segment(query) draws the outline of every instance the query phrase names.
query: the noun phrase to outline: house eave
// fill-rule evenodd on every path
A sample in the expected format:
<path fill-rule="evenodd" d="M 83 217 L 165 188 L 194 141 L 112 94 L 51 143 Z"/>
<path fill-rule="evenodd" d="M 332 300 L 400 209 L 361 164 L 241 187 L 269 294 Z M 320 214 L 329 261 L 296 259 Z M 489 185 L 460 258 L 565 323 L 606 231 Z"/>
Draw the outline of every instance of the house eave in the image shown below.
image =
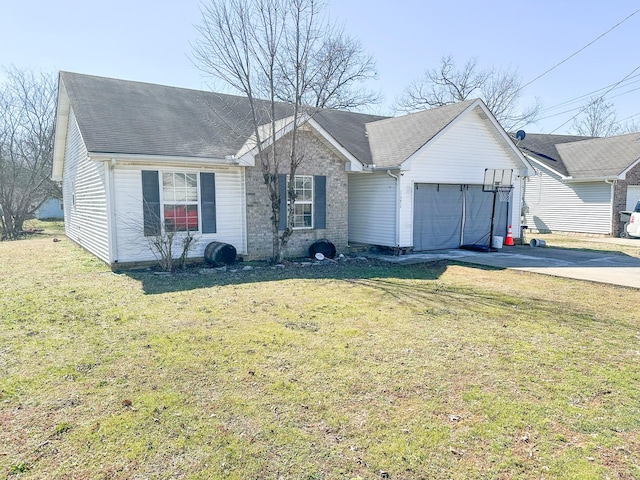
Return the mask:
<path fill-rule="evenodd" d="M 574 178 L 572 177 L 566 177 L 562 179 L 564 183 L 587 183 L 600 182 L 607 183 L 619 180 L 624 180 L 624 176 L 616 175 L 611 176 L 587 177 Z"/>
<path fill-rule="evenodd" d="M 56 105 L 56 116 L 54 135 L 54 145 L 52 171 L 51 179 L 54 181 L 62 181 L 64 166 L 64 159 L 66 148 L 66 139 L 71 108 L 69 98 L 61 78 L 59 75 L 58 82 L 58 93 Z"/>
<path fill-rule="evenodd" d="M 532 157 L 527 154 L 525 154 L 525 155 L 529 161 L 534 163 L 537 165 L 550 171 L 554 174 L 558 176 L 562 181 L 569 180 L 573 177 L 564 175 L 547 164 L 536 159 Z"/>
<path fill-rule="evenodd" d="M 344 147 L 332 136 L 315 120 L 312 117 L 308 119 L 308 124 L 313 128 L 338 152 L 347 160 L 348 164 L 347 171 L 354 172 L 361 172 L 366 168 L 365 164 L 359 160 Z"/>
<path fill-rule="evenodd" d="M 194 157 L 138 154 L 130 154 L 103 152 L 88 152 L 88 159 L 94 161 L 101 162 L 108 161 L 114 164 L 141 165 L 180 166 L 197 166 L 201 167 L 208 166 L 239 166 L 240 164 L 236 158 L 232 156 L 224 158 L 210 157 Z"/>

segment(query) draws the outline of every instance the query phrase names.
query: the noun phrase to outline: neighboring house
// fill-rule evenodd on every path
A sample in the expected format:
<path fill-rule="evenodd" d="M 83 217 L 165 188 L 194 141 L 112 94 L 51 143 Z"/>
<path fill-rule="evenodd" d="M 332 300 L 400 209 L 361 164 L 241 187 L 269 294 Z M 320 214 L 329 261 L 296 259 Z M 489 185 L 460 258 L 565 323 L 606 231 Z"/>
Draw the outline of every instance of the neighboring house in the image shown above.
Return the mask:
<path fill-rule="evenodd" d="M 191 255 L 201 258 L 207 244 L 214 241 L 232 244 L 245 259 L 266 259 L 272 255 L 271 211 L 263 176 L 255 150 L 247 100 L 242 97 L 62 72 L 60 76 L 55 134 L 53 180 L 62 181 L 66 235 L 111 266 L 155 260 L 147 241 L 163 229 L 196 230 L 200 240 Z M 310 112 L 301 131 L 304 160 L 294 179 L 298 195 L 293 234 L 287 248 L 287 256 L 305 256 L 312 242 L 327 237 L 340 252 L 348 251 L 350 241 L 394 248 L 422 250 L 458 246 L 466 242 L 487 242 L 493 194 L 480 192 L 485 168 L 514 169 L 514 207 L 499 212 L 495 235 L 506 235 L 506 223 L 514 223 L 514 236 L 519 236 L 521 178 L 528 174 L 530 166 L 481 101 L 477 100 L 397 118 L 391 118 L 332 110 Z M 428 240 L 432 228 L 426 220 L 432 213 L 456 218 L 465 227 L 457 233 L 444 230 L 448 242 Z M 286 142 L 291 128 L 291 106 L 277 105 L 278 142 Z M 285 170 L 280 173 L 282 208 L 286 208 Z M 439 195 L 457 188 L 459 195 Z"/>
<path fill-rule="evenodd" d="M 48 199 L 36 210 L 35 214 L 36 218 L 40 220 L 49 219 L 61 219 L 64 217 L 63 204 L 63 200 L 53 197 Z"/>
<path fill-rule="evenodd" d="M 525 188 L 525 221 L 534 232 L 569 232 L 620 236 L 622 225 L 619 218 L 619 211 L 630 209 L 640 197 L 640 132 L 625 135 L 602 138 L 556 135 L 530 134 L 518 145 L 536 168 L 536 175 L 529 178 Z"/>

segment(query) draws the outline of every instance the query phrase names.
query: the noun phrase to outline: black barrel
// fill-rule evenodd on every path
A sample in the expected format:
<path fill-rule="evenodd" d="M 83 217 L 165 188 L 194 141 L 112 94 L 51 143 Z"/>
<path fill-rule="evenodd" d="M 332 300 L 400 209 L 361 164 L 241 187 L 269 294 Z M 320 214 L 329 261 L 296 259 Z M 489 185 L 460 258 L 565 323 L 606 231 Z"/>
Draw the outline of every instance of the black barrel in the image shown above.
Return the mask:
<path fill-rule="evenodd" d="M 236 259 L 236 251 L 235 247 L 229 244 L 220 242 L 211 242 L 206 246 L 204 254 L 205 262 L 216 267 L 220 267 L 230 265 L 234 263 Z"/>
<path fill-rule="evenodd" d="M 326 239 L 321 239 L 314 242 L 309 248 L 309 256 L 314 258 L 317 253 L 321 253 L 325 257 L 331 259 L 335 257 L 336 253 L 336 248 L 333 243 Z"/>

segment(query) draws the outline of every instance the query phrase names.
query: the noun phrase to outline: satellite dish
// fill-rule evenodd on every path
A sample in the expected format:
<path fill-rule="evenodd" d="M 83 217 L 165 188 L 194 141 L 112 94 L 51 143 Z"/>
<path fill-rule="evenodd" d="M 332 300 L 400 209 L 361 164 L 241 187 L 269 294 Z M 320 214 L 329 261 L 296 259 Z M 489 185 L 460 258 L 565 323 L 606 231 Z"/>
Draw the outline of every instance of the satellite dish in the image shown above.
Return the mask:
<path fill-rule="evenodd" d="M 526 136 L 526 134 L 524 130 L 518 130 L 516 133 L 516 139 L 519 141 L 523 141 Z"/>

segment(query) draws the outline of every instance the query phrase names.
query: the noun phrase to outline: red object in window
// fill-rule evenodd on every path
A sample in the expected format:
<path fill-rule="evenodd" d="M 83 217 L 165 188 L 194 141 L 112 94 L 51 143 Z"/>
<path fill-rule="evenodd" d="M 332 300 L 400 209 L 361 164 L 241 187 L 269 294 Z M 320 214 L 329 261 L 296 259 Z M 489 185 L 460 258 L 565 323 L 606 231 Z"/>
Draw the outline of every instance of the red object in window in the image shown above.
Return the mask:
<path fill-rule="evenodd" d="M 193 205 L 179 205 L 171 206 L 165 205 L 164 215 L 165 225 L 166 228 L 171 231 L 198 231 L 198 215 L 197 206 Z"/>

